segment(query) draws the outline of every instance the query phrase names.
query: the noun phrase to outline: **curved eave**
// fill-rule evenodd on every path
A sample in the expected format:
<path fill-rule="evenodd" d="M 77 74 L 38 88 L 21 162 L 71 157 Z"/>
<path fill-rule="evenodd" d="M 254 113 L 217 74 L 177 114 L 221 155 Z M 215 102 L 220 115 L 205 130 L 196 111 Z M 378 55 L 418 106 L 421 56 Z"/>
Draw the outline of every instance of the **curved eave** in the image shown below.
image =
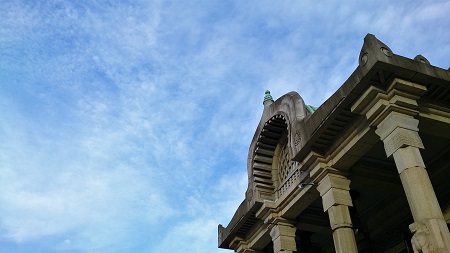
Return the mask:
<path fill-rule="evenodd" d="M 448 92 L 450 88 L 450 71 L 439 68 L 416 60 L 410 59 L 395 54 L 386 61 L 379 60 L 374 63 L 370 68 L 358 66 L 352 74 L 336 92 L 328 99 L 308 118 L 297 127 L 303 130 L 304 139 L 303 144 L 295 155 L 294 160 L 300 161 L 312 150 L 321 154 L 324 154 L 329 146 L 332 142 L 334 137 L 346 126 L 337 124 L 340 118 L 347 120 L 355 116 L 350 111 L 350 107 L 361 94 L 371 85 L 384 86 L 391 78 L 395 77 L 414 82 L 426 85 L 429 90 L 423 97 L 436 100 L 432 93 L 437 89 L 444 89 Z M 441 99 L 443 103 L 449 103 L 450 98 L 448 96 Z"/>
<path fill-rule="evenodd" d="M 235 237 L 245 238 L 247 233 L 255 223 L 258 219 L 254 217 L 256 212 L 262 206 L 262 202 L 251 202 L 246 198 L 240 205 L 233 216 L 227 227 L 223 227 L 220 223 L 218 229 L 219 237 L 218 244 L 219 248 L 227 249 L 231 249 L 230 244 Z"/>

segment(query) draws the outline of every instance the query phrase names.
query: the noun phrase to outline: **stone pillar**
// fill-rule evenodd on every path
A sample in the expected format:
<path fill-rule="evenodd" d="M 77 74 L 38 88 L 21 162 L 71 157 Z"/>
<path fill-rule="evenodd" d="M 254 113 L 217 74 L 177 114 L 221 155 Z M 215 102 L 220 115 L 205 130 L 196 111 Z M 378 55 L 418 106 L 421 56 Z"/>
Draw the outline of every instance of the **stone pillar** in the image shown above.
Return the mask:
<path fill-rule="evenodd" d="M 322 198 L 324 211 L 328 213 L 331 227 L 333 231 L 333 237 L 335 248 L 337 253 L 354 253 L 358 252 L 356 242 L 349 210 L 349 206 L 353 206 L 349 191 L 350 180 L 349 180 L 343 176 L 329 173 L 319 182 L 319 184 L 317 188 Z"/>
<path fill-rule="evenodd" d="M 387 157 L 393 156 L 415 223 L 410 225 L 410 230 L 414 235 L 412 241 L 415 252 L 450 252 L 450 234 L 438 202 L 419 149 L 425 148 L 419 135 L 418 125 L 419 121 L 414 117 L 418 115 L 418 105 L 417 101 L 426 91 L 426 87 L 418 84 L 395 78 L 385 91 L 375 87 L 370 87 L 352 107 L 352 111 L 365 115 L 369 121 L 370 125 L 376 128 L 375 132 L 383 142 Z"/>
<path fill-rule="evenodd" d="M 393 156 L 415 223 L 411 224 L 410 228 L 417 236 L 419 231 L 426 235 L 430 242 L 428 248 L 434 248 L 434 252 L 449 252 L 445 250 L 450 250 L 450 240 L 449 231 L 441 210 L 424 163 L 419 150 L 425 148 L 418 133 L 418 127 L 419 121 L 411 116 L 392 111 L 377 127 L 376 132 L 383 141 L 387 156 Z"/>
<path fill-rule="evenodd" d="M 296 228 L 290 223 L 284 220 L 277 219 L 274 225 L 270 231 L 270 235 L 272 238 L 273 243 L 274 253 L 292 253 L 297 251 L 296 243 L 295 238 Z"/>

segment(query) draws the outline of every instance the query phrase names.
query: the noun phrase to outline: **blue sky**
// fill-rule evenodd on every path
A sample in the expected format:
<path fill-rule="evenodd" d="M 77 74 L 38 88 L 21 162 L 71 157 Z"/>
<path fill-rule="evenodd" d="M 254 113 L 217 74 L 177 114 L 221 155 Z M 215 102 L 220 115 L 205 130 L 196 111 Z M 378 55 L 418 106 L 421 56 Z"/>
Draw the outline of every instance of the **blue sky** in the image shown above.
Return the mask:
<path fill-rule="evenodd" d="M 421 53 L 434 65 L 447 69 L 450 65 L 450 1 L 314 1 L 25 1 L 1 0 L 0 5 L 0 253 L 63 252 L 194 252 L 198 253 L 231 252 L 217 249 L 217 224 L 226 225 L 243 198 L 247 185 L 246 159 L 249 145 L 262 112 L 262 102 L 266 88 L 276 98 L 290 91 L 297 91 L 307 104 L 319 106 L 340 86 L 356 67 L 364 36 L 368 33 L 374 34 L 397 54 L 412 58 Z"/>

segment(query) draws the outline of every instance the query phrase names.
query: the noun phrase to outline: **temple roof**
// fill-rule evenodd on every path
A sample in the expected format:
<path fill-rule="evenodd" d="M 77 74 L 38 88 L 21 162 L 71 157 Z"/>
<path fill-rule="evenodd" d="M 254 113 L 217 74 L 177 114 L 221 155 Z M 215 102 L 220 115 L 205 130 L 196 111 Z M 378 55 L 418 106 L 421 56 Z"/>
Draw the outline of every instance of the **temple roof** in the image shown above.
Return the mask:
<path fill-rule="evenodd" d="M 450 71 L 430 65 L 429 61 L 422 55 L 418 55 L 413 59 L 394 54 L 390 48 L 371 34 L 366 34 L 358 60 L 359 64 L 350 76 L 333 95 L 317 108 L 309 105 L 305 105 L 298 94 L 289 93 L 264 108 L 262 120 L 256 131 L 250 147 L 250 151 L 255 150 L 255 145 L 260 142 L 260 135 L 269 121 L 279 112 L 279 108 L 289 96 L 292 101 L 301 100 L 307 113 L 293 112 L 302 116 L 291 116 L 292 118 L 286 121 L 287 126 L 292 133 L 292 142 L 296 142 L 291 151 L 293 160 L 300 162 L 312 151 L 320 155 L 325 155 L 329 150 L 338 135 L 356 115 L 351 110 L 351 106 L 365 91 L 371 85 L 385 88 L 389 81 L 395 78 L 400 78 L 411 82 L 420 83 L 427 86 L 427 91 L 423 96 L 423 98 L 450 105 Z M 226 228 L 219 224 L 219 247 L 228 249 L 233 238 L 242 235 L 256 222 L 255 213 L 265 203 L 253 196 L 248 188 L 247 195 Z M 253 153 L 249 152 L 249 181 L 252 176 L 251 171 Z M 265 96 L 265 101 L 269 101 L 268 94 L 271 99 L 270 92 Z M 252 187 L 251 182 L 248 187 Z"/>

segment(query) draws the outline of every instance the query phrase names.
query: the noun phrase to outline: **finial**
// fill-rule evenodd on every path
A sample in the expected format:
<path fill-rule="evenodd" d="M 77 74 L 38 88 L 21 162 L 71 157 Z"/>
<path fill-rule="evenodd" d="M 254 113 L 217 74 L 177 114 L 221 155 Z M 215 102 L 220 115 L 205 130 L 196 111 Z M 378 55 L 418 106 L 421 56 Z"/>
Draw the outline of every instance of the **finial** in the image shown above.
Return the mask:
<path fill-rule="evenodd" d="M 372 34 L 367 34 L 364 39 L 364 43 L 359 56 L 359 67 L 369 66 L 373 66 L 373 64 L 380 60 L 389 61 L 389 58 L 393 56 L 392 50 L 385 44 L 379 40 Z M 370 69 L 372 67 L 365 67 Z"/>
<path fill-rule="evenodd" d="M 414 60 L 430 65 L 430 62 L 423 56 L 419 54 L 420 55 L 417 55 L 414 59 Z"/>
<path fill-rule="evenodd" d="M 270 92 L 268 89 L 265 93 L 263 104 L 265 105 L 266 103 L 266 101 L 270 101 L 273 102 L 273 99 L 271 95 L 270 96 Z"/>

